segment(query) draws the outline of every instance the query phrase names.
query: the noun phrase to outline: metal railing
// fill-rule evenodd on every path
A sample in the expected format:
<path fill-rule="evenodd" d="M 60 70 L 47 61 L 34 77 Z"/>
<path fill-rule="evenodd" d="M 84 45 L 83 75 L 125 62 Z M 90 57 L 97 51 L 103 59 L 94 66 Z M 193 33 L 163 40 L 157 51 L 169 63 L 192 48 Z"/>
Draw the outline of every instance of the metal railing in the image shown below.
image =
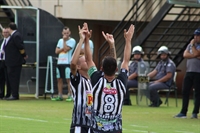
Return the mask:
<path fill-rule="evenodd" d="M 166 15 L 167 16 L 175 16 L 173 20 L 174 21 L 161 21 L 155 30 L 151 32 L 151 33 L 143 45 L 143 48 L 144 46 L 147 52 L 148 50 L 150 61 L 150 66 L 154 68 L 156 64 L 155 61 L 158 57 L 156 56 L 155 55 L 153 51 L 157 50 L 161 45 L 165 45 L 166 46 L 170 49 L 171 53 L 171 57 L 174 61 L 177 66 L 180 64 L 183 59 L 182 55 L 190 40 L 192 39 L 194 30 L 200 25 L 199 20 L 200 22 L 200 12 L 199 8 L 193 7 L 189 7 L 179 6 L 175 5 Z M 171 13 L 172 9 L 173 10 L 178 8 L 182 9 L 181 10 L 181 11 L 177 13 Z"/>
<path fill-rule="evenodd" d="M 13 6 L 32 6 L 31 2 L 28 0 L 3 0 L 8 4 L 6 5 Z"/>
<path fill-rule="evenodd" d="M 133 40 L 138 36 L 149 21 L 156 15 L 160 8 L 161 7 L 162 7 L 165 2 L 156 0 L 136 0 L 132 7 L 130 9 L 122 20 L 115 28 L 112 32 L 113 36 L 114 36 L 116 49 L 117 55 L 117 57 L 121 57 L 123 55 L 124 47 L 124 43 L 125 43 L 123 35 L 123 30 L 129 28 L 130 24 L 134 24 L 135 26 L 135 31 L 134 35 Z M 98 52 L 99 60 L 98 59 L 99 65 L 100 68 L 100 63 L 104 56 L 108 54 L 109 50 L 108 44 L 107 46 L 105 41 L 101 46 Z M 155 8 L 152 8 L 153 7 Z"/>
<path fill-rule="evenodd" d="M 163 4 L 163 1 L 145 0 L 137 0 L 119 24 L 115 28 L 112 33 L 114 35 L 117 57 L 123 57 L 124 47 L 124 43 L 125 43 L 123 35 L 123 30 L 128 27 L 132 22 L 135 26 L 135 31 L 134 36 L 132 42 L 138 42 L 137 38 L 140 36 L 140 39 L 144 39 L 141 41 L 139 41 L 141 44 L 134 43 L 134 45 L 141 45 L 145 53 L 145 60 L 148 60 L 151 68 L 154 68 L 158 59 L 156 52 L 159 47 L 163 45 L 167 46 L 170 50 L 172 52 L 171 57 L 174 61 L 177 66 L 180 64 L 183 59 L 182 55 L 187 45 L 192 38 L 194 30 L 200 26 L 200 9 L 197 7 L 192 7 L 173 5 L 169 5 L 166 0 Z M 100 66 L 100 62 L 109 51 L 109 45 L 106 45 L 105 41 L 101 46 L 99 50 L 99 68 Z M 142 35 L 146 35 L 146 38 L 142 38 Z M 168 10 L 164 8 L 168 6 Z M 156 18 L 164 17 L 160 19 L 156 19 Z M 144 32 L 148 31 L 148 33 Z M 156 22 L 156 24 L 153 23 Z"/>

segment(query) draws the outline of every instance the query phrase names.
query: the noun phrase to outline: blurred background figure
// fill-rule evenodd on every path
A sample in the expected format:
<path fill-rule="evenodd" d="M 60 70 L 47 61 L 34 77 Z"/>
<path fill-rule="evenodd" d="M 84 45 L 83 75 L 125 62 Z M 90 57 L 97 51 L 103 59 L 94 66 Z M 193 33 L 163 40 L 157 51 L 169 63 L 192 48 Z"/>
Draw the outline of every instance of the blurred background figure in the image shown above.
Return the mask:
<path fill-rule="evenodd" d="M 149 90 L 150 96 L 149 98 L 151 102 L 151 105 L 148 106 L 153 107 L 159 107 L 162 103 L 162 102 L 159 96 L 158 91 L 159 90 L 165 89 L 170 87 L 171 86 L 173 82 L 173 78 L 176 70 L 176 67 L 174 63 L 169 57 L 171 53 L 166 46 L 162 46 L 158 49 L 157 53 L 160 59 L 160 60 L 157 65 L 155 69 L 147 75 L 152 79 L 149 80 L 155 80 L 149 83 Z"/>
<path fill-rule="evenodd" d="M 70 64 L 72 56 L 72 51 L 73 53 L 76 43 L 76 41 L 72 38 L 70 37 L 71 33 L 69 27 L 64 27 L 62 33 L 63 37 L 58 41 L 57 46 L 55 50 L 55 53 L 58 54 L 57 68 L 56 71 L 58 91 L 58 96 L 54 98 L 53 98 L 50 100 L 57 101 L 62 101 L 63 99 L 63 79 L 66 79 L 68 91 L 68 96 L 66 100 L 67 101 L 72 101 L 70 85 Z"/>
<path fill-rule="evenodd" d="M 131 62 L 129 66 L 129 73 L 127 85 L 125 98 L 124 99 L 124 105 L 132 105 L 131 102 L 129 88 L 137 88 L 138 86 L 138 79 L 137 81 L 138 73 L 138 62 L 141 62 L 140 66 L 141 64 L 144 68 L 145 63 L 142 58 L 143 54 L 144 54 L 143 50 L 141 46 L 135 46 L 134 48 L 133 46 L 131 58 Z"/>
<path fill-rule="evenodd" d="M 0 40 L 0 99 L 5 99 L 10 97 L 11 93 L 10 85 L 8 81 L 7 68 L 6 70 L 5 61 L 5 47 L 7 43 L 9 40 L 10 36 L 9 32 L 7 28 L 2 28 L 2 33 L 3 39 Z M 5 96 L 5 91 L 6 89 L 6 94 Z M 5 89 L 5 84 L 6 84 L 6 88 Z"/>
<path fill-rule="evenodd" d="M 182 108 L 179 114 L 176 115 L 175 118 L 186 118 L 187 116 L 188 107 L 189 103 L 190 90 L 194 88 L 195 92 L 195 97 L 194 106 L 191 118 L 193 119 L 197 119 L 198 118 L 197 114 L 199 113 L 200 103 L 200 64 L 200 28 L 199 28 L 194 31 L 194 37 L 188 45 L 183 55 L 186 60 L 187 58 L 187 68 L 183 83 L 182 96 Z"/>
<path fill-rule="evenodd" d="M 22 35 L 17 31 L 17 26 L 15 23 L 11 22 L 8 26 L 8 30 L 10 35 L 10 38 L 5 47 L 5 54 L 6 52 L 5 60 L 5 64 L 7 68 L 8 80 L 9 84 L 10 82 L 11 92 L 12 96 L 8 98 L 5 99 L 9 100 L 18 100 L 19 98 L 19 88 L 20 78 L 22 66 L 22 64 L 25 62 L 23 61 L 29 57 L 26 54 L 24 47 Z"/>

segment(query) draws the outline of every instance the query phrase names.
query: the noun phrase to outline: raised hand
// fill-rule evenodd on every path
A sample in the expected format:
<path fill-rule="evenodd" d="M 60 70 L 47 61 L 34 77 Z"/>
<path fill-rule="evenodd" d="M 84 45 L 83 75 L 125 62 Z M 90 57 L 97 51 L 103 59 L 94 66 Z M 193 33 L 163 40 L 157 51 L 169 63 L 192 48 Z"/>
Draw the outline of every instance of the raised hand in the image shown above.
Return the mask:
<path fill-rule="evenodd" d="M 131 24 L 127 32 L 125 28 L 124 31 L 124 37 L 127 41 L 131 41 L 132 37 L 134 33 L 135 28 L 133 24 Z"/>
<path fill-rule="evenodd" d="M 103 30 L 102 33 L 102 34 L 107 42 L 110 44 L 114 44 L 115 42 L 112 34 L 107 33 L 105 34 Z"/>
<path fill-rule="evenodd" d="M 86 39 L 90 40 L 89 39 L 91 38 L 92 34 L 92 30 L 89 30 L 88 25 L 89 24 L 85 23 L 83 24 L 83 28 L 85 31 Z"/>
<path fill-rule="evenodd" d="M 84 41 L 85 37 L 85 32 L 87 31 L 84 27 L 84 25 L 81 30 L 80 26 L 78 26 L 79 34 L 80 39 L 83 39 Z"/>

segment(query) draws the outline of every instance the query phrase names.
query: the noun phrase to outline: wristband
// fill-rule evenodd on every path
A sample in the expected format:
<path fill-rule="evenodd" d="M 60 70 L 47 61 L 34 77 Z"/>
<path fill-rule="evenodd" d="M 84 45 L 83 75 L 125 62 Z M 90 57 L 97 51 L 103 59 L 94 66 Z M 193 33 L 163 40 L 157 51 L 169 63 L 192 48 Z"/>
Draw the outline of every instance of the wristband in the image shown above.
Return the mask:
<path fill-rule="evenodd" d="M 97 68 L 95 66 L 92 66 L 90 69 L 89 67 L 88 74 L 91 78 L 91 76 L 95 71 L 97 71 Z"/>

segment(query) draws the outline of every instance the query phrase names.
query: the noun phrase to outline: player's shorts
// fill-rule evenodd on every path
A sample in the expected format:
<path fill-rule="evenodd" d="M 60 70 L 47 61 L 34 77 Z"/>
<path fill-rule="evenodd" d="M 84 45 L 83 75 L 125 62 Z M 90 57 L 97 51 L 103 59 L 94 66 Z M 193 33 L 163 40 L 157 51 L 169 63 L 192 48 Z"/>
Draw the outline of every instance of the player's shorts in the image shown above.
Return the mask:
<path fill-rule="evenodd" d="M 76 127 L 72 126 L 71 125 L 70 132 L 71 133 L 94 133 L 89 129 L 91 128 L 86 127 L 74 126 Z"/>
<path fill-rule="evenodd" d="M 93 131 L 93 133 L 104 133 L 106 132 L 101 132 Z M 122 133 L 120 132 L 116 131 L 118 132 L 114 132 L 117 133 Z M 113 131 L 112 133 L 114 133 Z"/>
<path fill-rule="evenodd" d="M 70 65 L 68 64 L 60 64 L 62 65 L 57 65 L 56 72 L 56 78 L 69 79 L 70 77 Z"/>

